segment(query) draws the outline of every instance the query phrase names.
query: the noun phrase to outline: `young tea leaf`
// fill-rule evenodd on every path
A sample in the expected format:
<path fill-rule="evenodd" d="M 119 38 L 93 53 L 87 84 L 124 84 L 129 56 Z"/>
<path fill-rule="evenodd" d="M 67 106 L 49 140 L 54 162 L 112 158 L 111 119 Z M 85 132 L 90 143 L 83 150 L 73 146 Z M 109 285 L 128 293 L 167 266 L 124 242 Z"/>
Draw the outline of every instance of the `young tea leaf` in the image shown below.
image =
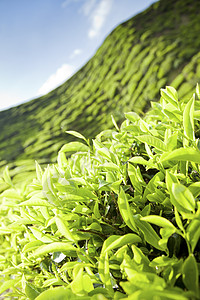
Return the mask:
<path fill-rule="evenodd" d="M 17 205 L 20 206 L 40 206 L 51 207 L 55 207 L 52 205 L 47 201 L 43 199 L 37 198 L 33 196 L 34 197 L 32 197 L 28 200 L 22 202 Z"/>
<path fill-rule="evenodd" d="M 93 290 L 94 288 L 91 280 L 89 276 L 88 275 L 83 273 L 83 268 L 80 268 L 80 269 L 76 275 L 74 279 L 70 285 L 73 293 L 76 294 L 84 296 L 87 293 Z"/>
<path fill-rule="evenodd" d="M 171 86 L 166 86 L 166 89 L 169 95 L 178 103 L 178 93 L 177 93 L 176 89 Z"/>
<path fill-rule="evenodd" d="M 197 82 L 196 89 L 196 93 L 199 99 L 200 99 L 200 95 L 199 84 Z"/>
<path fill-rule="evenodd" d="M 142 142 L 152 146 L 161 151 L 166 151 L 167 149 L 167 148 L 164 142 L 158 138 L 153 136 L 147 135 L 142 135 L 140 136 L 136 136 L 137 139 Z"/>
<path fill-rule="evenodd" d="M 8 185 L 13 186 L 13 184 L 10 177 L 9 170 L 8 166 L 7 165 L 3 172 L 3 177 L 5 181 Z"/>
<path fill-rule="evenodd" d="M 69 143 L 64 145 L 60 150 L 60 152 L 80 152 L 78 151 L 82 152 L 86 152 L 89 151 L 89 147 L 86 145 L 82 143 L 78 142 L 71 142 Z"/>
<path fill-rule="evenodd" d="M 190 147 L 186 148 L 180 148 L 173 151 L 169 153 L 164 153 L 160 158 L 160 162 L 168 161 L 171 160 L 184 161 L 188 161 L 200 164 L 200 151 Z"/>
<path fill-rule="evenodd" d="M 42 242 L 45 243 L 50 243 L 54 241 L 54 239 L 49 236 L 45 234 L 37 228 L 31 227 L 30 228 L 30 229 L 33 234 L 36 238 L 37 239 Z"/>
<path fill-rule="evenodd" d="M 81 134 L 79 132 L 73 131 L 66 131 L 66 133 L 67 133 L 81 139 L 85 140 L 87 142 L 86 138 Z"/>
<path fill-rule="evenodd" d="M 192 252 L 193 252 L 200 238 L 200 220 L 198 219 L 193 219 L 189 225 L 188 226 L 186 230 L 187 236 L 188 239 L 190 244 L 191 244 Z"/>
<path fill-rule="evenodd" d="M 192 194 L 188 188 L 181 184 L 173 183 L 172 186 L 172 192 L 176 201 L 181 207 L 183 212 L 188 212 L 188 213 L 192 211 L 193 212 L 195 211 L 195 207 L 196 205 L 195 200 Z"/>
<path fill-rule="evenodd" d="M 157 249 L 164 251 L 167 249 L 163 246 L 160 246 L 159 244 L 160 238 L 156 232 L 152 227 L 152 226 L 145 221 L 143 221 L 138 218 L 136 222 L 139 229 L 140 229 L 144 236 L 145 241 L 147 242 Z"/>
<path fill-rule="evenodd" d="M 41 246 L 37 249 L 34 251 L 33 256 L 36 257 L 41 256 L 39 255 L 44 255 L 48 253 L 55 252 L 64 252 L 77 251 L 79 250 L 70 244 L 62 242 L 55 242 L 50 244 Z"/>
<path fill-rule="evenodd" d="M 122 217 L 124 221 L 129 228 L 135 232 L 138 232 L 138 230 L 135 223 L 132 212 L 131 211 L 126 195 L 122 188 L 120 188 L 120 192 L 118 198 L 118 206 Z"/>
<path fill-rule="evenodd" d="M 197 298 L 198 298 L 199 294 L 199 276 L 198 267 L 196 261 L 196 260 L 193 254 L 190 254 L 184 262 L 183 267 L 183 281 L 187 289 L 194 292 Z"/>
<path fill-rule="evenodd" d="M 42 176 L 43 174 L 42 169 L 38 163 L 39 162 L 35 161 L 36 168 L 36 172 L 37 178 L 40 183 L 42 182 Z"/>
<path fill-rule="evenodd" d="M 189 139 L 194 141 L 195 140 L 194 129 L 194 95 L 191 100 L 186 104 L 183 114 L 183 121 L 184 133 Z"/>
<path fill-rule="evenodd" d="M 110 243 L 109 242 L 110 237 L 105 241 L 102 249 L 102 253 L 103 253 L 107 252 L 116 248 L 122 247 L 127 244 L 131 243 L 136 243 L 141 242 L 141 239 L 138 235 L 134 234 L 130 234 L 132 233 L 119 237 L 121 236 L 116 236 L 116 240 L 113 241 L 113 235 Z"/>
<path fill-rule="evenodd" d="M 58 216 L 54 219 L 56 220 L 56 224 L 60 233 L 64 236 L 70 241 L 76 242 L 74 241 L 76 241 L 73 235 L 70 231 L 67 225 L 67 222 L 64 222 L 62 218 Z"/>
<path fill-rule="evenodd" d="M 175 231 L 176 229 L 172 223 L 168 220 L 167 219 L 160 216 L 154 215 L 151 215 L 143 217 L 140 219 L 156 225 L 160 227 L 169 227 L 174 229 Z"/>
<path fill-rule="evenodd" d="M 129 113 L 125 113 L 125 115 L 126 119 L 127 119 L 133 122 L 140 120 L 140 116 L 135 112 L 127 112 Z"/>
<path fill-rule="evenodd" d="M 173 87 L 172 89 L 172 86 L 170 90 L 168 86 L 168 89 L 161 89 L 161 95 L 164 99 L 165 101 L 170 103 L 176 108 L 178 108 L 178 103 L 177 94 L 175 93 Z"/>
<path fill-rule="evenodd" d="M 41 293 L 35 300 L 52 300 L 54 299 L 59 300 L 68 299 L 72 299 L 74 296 L 70 290 L 65 288 L 66 287 L 56 287 L 52 289 L 49 289 Z"/>

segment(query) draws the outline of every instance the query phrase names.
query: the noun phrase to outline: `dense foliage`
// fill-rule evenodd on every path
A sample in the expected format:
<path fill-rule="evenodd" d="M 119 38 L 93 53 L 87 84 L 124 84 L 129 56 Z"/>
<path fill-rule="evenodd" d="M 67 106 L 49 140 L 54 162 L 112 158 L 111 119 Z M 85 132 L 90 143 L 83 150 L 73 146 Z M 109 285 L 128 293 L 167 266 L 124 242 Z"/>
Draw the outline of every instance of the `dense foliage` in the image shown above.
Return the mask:
<path fill-rule="evenodd" d="M 78 131 L 88 138 L 93 138 L 98 132 L 111 127 L 112 123 L 108 115 L 113 114 L 117 123 L 123 121 L 123 112 L 132 111 L 141 112 L 149 105 L 149 101 L 158 99 L 159 89 L 166 85 L 171 85 L 176 88 L 181 98 L 186 100 L 199 81 L 200 67 L 200 41 L 199 37 L 200 27 L 200 1 L 188 0 L 162 0 L 153 4 L 146 10 L 115 28 L 95 54 L 75 75 L 62 85 L 50 93 L 44 96 L 0 113 L 0 167 L 9 164 L 11 174 L 15 182 L 20 180 L 19 173 L 28 176 L 34 165 L 32 160 L 37 160 L 41 163 L 50 163 L 56 161 L 56 154 L 64 143 L 72 141 L 71 136 L 66 137 L 65 131 L 72 129 Z"/>
<path fill-rule="evenodd" d="M 73 131 L 67 133 L 81 140 L 65 144 L 58 153 L 57 163 L 43 169 L 36 163 L 37 178 L 29 185 L 24 182 L 20 189 L 14 186 L 9 175 L 8 168 L 5 169 L 3 179 L 10 187 L 1 194 L 0 217 L 1 222 L 0 235 L 0 260 L 1 278 L 0 293 L 6 293 L 5 299 L 35 299 L 39 300 L 68 299 L 172 299 L 182 300 L 199 298 L 200 236 L 200 161 L 199 138 L 200 100 L 195 100 L 200 95 L 198 85 L 195 93 L 189 101 L 178 100 L 178 94 L 172 86 L 162 90 L 160 103 L 152 102 L 152 109 L 142 118 L 135 112 L 125 113 L 126 119 L 119 129 L 113 117 L 115 129 L 102 131 L 93 141 L 89 141 L 81 134 Z M 67 159 L 66 154 L 73 153 L 71 157 Z"/>

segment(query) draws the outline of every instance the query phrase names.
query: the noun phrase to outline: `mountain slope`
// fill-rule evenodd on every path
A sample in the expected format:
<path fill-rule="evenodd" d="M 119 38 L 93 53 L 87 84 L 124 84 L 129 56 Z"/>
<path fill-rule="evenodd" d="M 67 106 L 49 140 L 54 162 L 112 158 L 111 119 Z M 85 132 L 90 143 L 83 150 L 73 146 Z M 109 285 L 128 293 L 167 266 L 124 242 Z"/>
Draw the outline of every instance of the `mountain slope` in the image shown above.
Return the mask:
<path fill-rule="evenodd" d="M 72 77 L 61 86 L 44 96 L 13 108 L 0 112 L 0 158 L 2 167 L 7 163 L 19 161 L 19 165 L 24 165 L 24 160 L 31 159 L 42 160 L 46 162 L 54 161 L 58 150 L 66 141 L 70 141 L 72 137 L 66 134 L 65 130 L 74 130 L 79 131 L 87 137 L 94 137 L 99 131 L 112 126 L 111 113 L 119 123 L 123 118 L 123 112 L 133 110 L 139 112 L 148 109 L 149 100 L 158 100 L 157 91 L 166 85 L 173 85 L 178 91 L 180 97 L 187 98 L 200 78 L 200 41 L 199 37 L 200 27 L 200 1 L 188 0 L 162 0 L 155 3 L 146 10 L 117 27 L 105 40 L 92 59 Z"/>

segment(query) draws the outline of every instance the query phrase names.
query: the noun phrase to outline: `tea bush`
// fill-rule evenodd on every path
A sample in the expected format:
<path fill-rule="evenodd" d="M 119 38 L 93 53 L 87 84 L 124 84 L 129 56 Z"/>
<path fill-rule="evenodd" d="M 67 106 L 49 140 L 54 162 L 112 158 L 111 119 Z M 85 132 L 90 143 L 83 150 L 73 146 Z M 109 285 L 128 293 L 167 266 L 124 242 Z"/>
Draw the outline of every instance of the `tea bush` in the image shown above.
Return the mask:
<path fill-rule="evenodd" d="M 1 220 L 0 235 L 1 248 L 0 253 L 1 284 L 0 291 L 6 299 L 35 299 L 39 300 L 68 299 L 164 299 L 182 300 L 191 299 L 199 299 L 200 235 L 200 146 L 199 142 L 200 98 L 198 84 L 195 93 L 189 101 L 178 100 L 178 95 L 175 89 L 169 86 L 161 90 L 160 102 L 152 102 L 152 109 L 142 118 L 135 112 L 125 113 L 126 119 L 119 128 L 112 116 L 115 130 L 106 130 L 97 135 L 92 142 L 76 131 L 67 131 L 67 133 L 81 139 L 64 145 L 58 153 L 57 163 L 42 169 L 36 161 L 36 177 L 31 184 L 22 183 L 21 188 L 15 188 L 6 167 L 2 181 L 11 187 L 1 194 L 0 216 Z"/>

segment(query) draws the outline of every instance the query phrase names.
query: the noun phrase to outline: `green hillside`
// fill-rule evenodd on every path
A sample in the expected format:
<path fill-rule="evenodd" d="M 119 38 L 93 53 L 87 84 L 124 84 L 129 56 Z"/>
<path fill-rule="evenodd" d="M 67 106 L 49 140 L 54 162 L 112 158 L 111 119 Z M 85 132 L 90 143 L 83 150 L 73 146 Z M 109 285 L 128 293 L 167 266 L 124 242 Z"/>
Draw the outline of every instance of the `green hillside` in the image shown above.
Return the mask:
<path fill-rule="evenodd" d="M 0 112 L 0 152 L 1 168 L 9 162 L 11 170 L 14 166 L 18 167 L 11 173 L 12 177 L 20 171 L 32 168 L 32 161 L 36 159 L 43 163 L 54 162 L 58 151 L 63 144 L 72 140 L 71 136 L 66 134 L 65 130 L 75 130 L 80 132 L 88 138 L 94 137 L 98 132 L 112 126 L 112 120 L 110 116 L 112 114 L 118 123 L 124 118 L 124 112 L 132 110 L 140 113 L 148 109 L 150 100 L 159 100 L 158 90 L 168 84 L 174 87 L 178 90 L 179 97 L 187 99 L 190 95 L 200 78 L 200 41 L 199 37 L 200 27 L 200 1 L 188 0 L 162 0 L 152 5 L 148 9 L 115 28 L 112 33 L 108 36 L 89 62 L 65 83 L 45 96 L 7 110 Z"/>

